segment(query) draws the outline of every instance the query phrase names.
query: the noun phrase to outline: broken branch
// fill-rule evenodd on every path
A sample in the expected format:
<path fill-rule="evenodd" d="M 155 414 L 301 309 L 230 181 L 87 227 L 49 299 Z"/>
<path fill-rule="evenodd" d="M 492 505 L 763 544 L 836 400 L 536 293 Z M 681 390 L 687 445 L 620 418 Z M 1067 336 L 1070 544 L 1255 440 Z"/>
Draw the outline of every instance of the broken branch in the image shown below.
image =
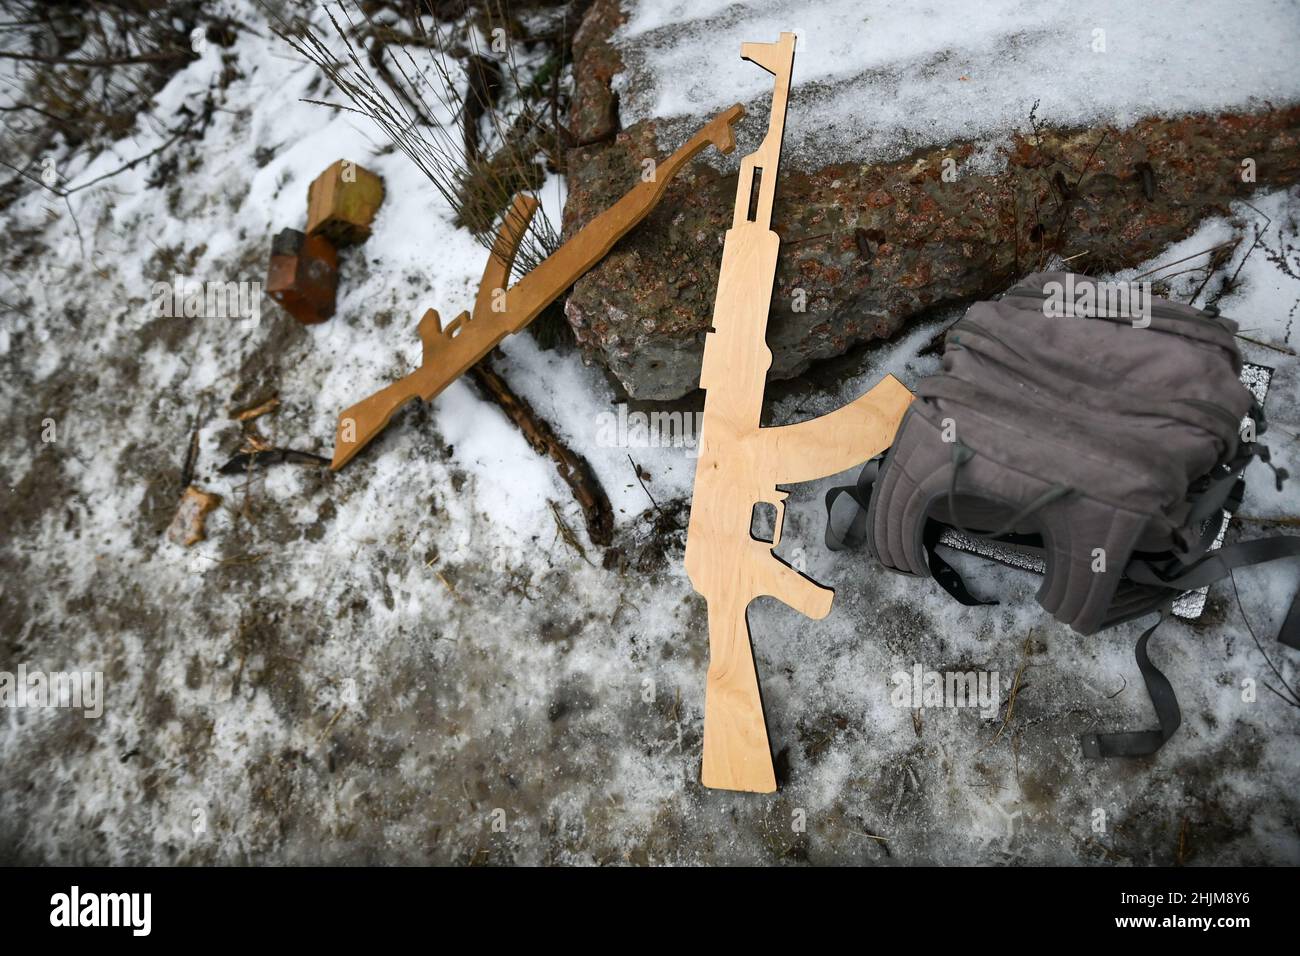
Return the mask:
<path fill-rule="evenodd" d="M 539 454 L 547 455 L 555 462 L 561 477 L 570 488 L 583 513 L 589 537 L 594 544 L 607 547 L 612 541 L 613 512 L 608 497 L 585 458 L 571 450 L 562 442 L 548 423 L 540 418 L 528 402 L 513 391 L 497 371 L 491 367 L 490 357 L 485 357 L 467 372 L 485 396 L 500 408 L 519 429 L 530 446 Z"/>

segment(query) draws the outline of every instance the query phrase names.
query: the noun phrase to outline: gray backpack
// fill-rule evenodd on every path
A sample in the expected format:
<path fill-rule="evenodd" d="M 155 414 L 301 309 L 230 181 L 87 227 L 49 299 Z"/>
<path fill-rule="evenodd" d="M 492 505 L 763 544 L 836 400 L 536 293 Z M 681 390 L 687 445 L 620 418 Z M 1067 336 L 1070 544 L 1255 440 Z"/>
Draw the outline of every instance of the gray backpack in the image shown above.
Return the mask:
<path fill-rule="evenodd" d="M 1057 619 L 1084 635 L 1157 611 L 1163 616 L 1176 597 L 1226 575 L 1232 568 L 1300 554 L 1300 537 L 1280 536 L 1212 549 L 1224 518 L 1242 500 L 1244 467 L 1255 457 L 1268 462 L 1268 450 L 1254 439 L 1265 430 L 1262 409 L 1240 379 L 1243 364 L 1234 337 L 1237 324 L 1216 314 L 1069 273 L 1041 273 L 1026 278 L 995 300 L 976 303 L 946 336 L 942 371 L 923 380 L 887 455 L 865 467 L 856 485 L 829 491 L 827 544 L 834 549 L 865 543 L 871 555 L 890 571 L 932 578 L 964 605 L 996 603 L 977 599 L 935 549 L 947 530 L 993 541 L 1001 551 L 1039 557 L 1046 573 L 1036 599 Z M 1086 735 L 1081 742 L 1087 756 L 1133 756 L 1155 752 L 1176 730 L 1182 718 L 1172 688 L 1146 656 L 1153 625 L 1137 642 L 1136 656 L 1159 720 L 1160 730 Z M 1280 639 L 1300 647 L 1300 600 L 1291 608 Z M 1279 490 L 1286 472 L 1275 469 Z"/>

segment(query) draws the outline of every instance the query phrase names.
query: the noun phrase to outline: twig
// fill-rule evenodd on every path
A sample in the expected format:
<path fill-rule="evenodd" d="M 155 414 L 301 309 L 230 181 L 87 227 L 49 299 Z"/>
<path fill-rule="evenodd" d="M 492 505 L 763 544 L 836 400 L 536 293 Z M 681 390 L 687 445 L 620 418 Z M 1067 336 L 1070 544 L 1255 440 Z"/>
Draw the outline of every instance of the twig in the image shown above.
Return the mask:
<path fill-rule="evenodd" d="M 251 565 L 259 563 L 266 555 L 262 553 L 251 552 L 246 554 L 236 555 L 231 557 L 219 559 L 214 562 L 219 567 L 232 566 Z"/>
<path fill-rule="evenodd" d="M 557 529 L 557 535 L 587 563 L 591 566 L 596 567 L 588 556 L 585 549 L 572 530 L 564 520 L 557 503 L 551 501 L 549 503 Z"/>
<path fill-rule="evenodd" d="M 86 258 L 86 253 L 83 234 L 69 197 L 66 193 L 63 198 L 76 232 L 83 262 Z"/>
<path fill-rule="evenodd" d="M 490 356 L 485 356 L 468 373 L 486 397 L 493 401 L 518 428 L 535 452 L 550 457 L 555 463 L 561 477 L 570 488 L 583 513 L 589 537 L 594 545 L 605 547 L 613 541 L 613 510 L 607 495 L 586 458 L 567 447 L 546 421 L 539 417 L 528 402 L 513 391 L 490 363 Z"/>
<path fill-rule="evenodd" d="M 63 198 L 127 171 L 157 155 L 172 145 L 175 141 L 188 132 L 200 115 L 194 114 L 180 129 L 174 131 L 171 137 L 154 149 L 130 161 L 116 169 L 98 176 L 87 182 L 68 189 L 48 185 L 39 178 L 4 160 L 0 160 L 0 164 L 7 167 L 52 193 Z"/>
<path fill-rule="evenodd" d="M 1248 337 L 1236 332 L 1235 337 L 1255 345 L 1273 350 L 1291 356 L 1297 356 L 1296 352 L 1285 347 L 1265 342 Z"/>
<path fill-rule="evenodd" d="M 467 603 L 454 586 L 445 576 L 440 570 L 434 573 L 438 579 L 459 603 L 463 604 Z"/>
<path fill-rule="evenodd" d="M 1226 262 L 1230 262 L 1232 256 L 1236 248 L 1235 244 L 1231 249 L 1221 249 L 1212 254 L 1206 266 L 1206 275 L 1189 300 L 1188 305 L 1193 305 L 1220 267 Z M 1253 244 L 1251 248 L 1247 253 L 1242 262 L 1243 266 L 1254 247 Z M 1167 279 L 1172 277 L 1164 277 Z M 1257 236 L 1256 245 L 1258 240 Z"/>
<path fill-rule="evenodd" d="M 319 745 L 325 738 L 338 720 L 347 709 L 347 704 L 343 704 L 335 713 L 317 739 L 316 743 Z"/>
<path fill-rule="evenodd" d="M 359 115 L 370 116 L 362 110 L 342 104 L 333 103 L 304 97 L 299 99 L 299 102 L 315 105 L 323 106 L 328 108 L 355 113 Z"/>
<path fill-rule="evenodd" d="M 1068 222 L 1068 217 L 1079 186 L 1097 152 L 1107 137 L 1109 129 L 1103 131 L 1079 174 L 1074 186 L 1063 199 L 1058 230 L 1053 249 L 1058 253 L 1061 251 L 1065 228 Z"/>
<path fill-rule="evenodd" d="M 628 458 L 633 467 L 637 479 L 650 501 L 656 512 L 662 517 L 663 513 L 657 502 L 649 491 L 642 477 L 642 471 L 639 465 L 634 461 L 629 453 Z"/>
<path fill-rule="evenodd" d="M 218 469 L 221 474 L 230 474 L 251 473 L 255 466 L 261 468 L 271 465 L 284 463 L 324 466 L 330 465 L 330 459 L 308 452 L 287 448 L 272 447 L 262 451 L 240 451 Z"/>
<path fill-rule="evenodd" d="M 64 118 L 33 104 L 24 103 L 9 105 L 0 105 L 0 112 L 32 111 L 53 121 L 61 124 L 65 122 Z"/>
<path fill-rule="evenodd" d="M 199 417 L 197 413 L 192 420 L 192 429 L 190 439 L 183 462 L 181 474 L 181 485 L 182 489 L 186 488 L 191 484 L 199 449 Z"/>
<path fill-rule="evenodd" d="M 992 740 L 976 754 L 981 753 L 996 744 L 1008 725 L 1014 713 L 1014 708 L 1021 684 L 1021 680 L 1028 663 L 1027 659 L 1021 663 L 1015 676 L 1012 689 L 1009 697 L 1006 715 L 1003 722 Z M 1026 639 L 1024 650 L 1028 655 L 1029 643 L 1032 639 L 1032 632 Z"/>
<path fill-rule="evenodd" d="M 1272 219 L 1252 204 L 1247 202 L 1243 203 L 1266 220 L 1265 227 L 1261 230 L 1256 225 L 1256 233 L 1255 240 L 1230 278 L 1210 304 L 1217 302 L 1224 294 L 1235 286 L 1238 275 L 1256 246 L 1260 244 L 1263 234 L 1271 227 Z"/>
<path fill-rule="evenodd" d="M 1090 166 L 1093 159 L 1109 133 L 1109 129 L 1105 129 L 1102 133 L 1081 170 L 1073 189 L 1076 191 Z"/>
<path fill-rule="evenodd" d="M 1238 608 L 1242 618 L 1256 646 L 1269 668 L 1281 683 L 1291 696 L 1290 700 L 1265 682 L 1260 681 L 1287 703 L 1300 709 L 1300 698 L 1290 686 L 1264 650 L 1251 624 L 1244 611 L 1235 579 L 1235 572 L 1230 569 L 1229 574 Z"/>
<path fill-rule="evenodd" d="M 33 62 L 56 66 L 102 68 L 136 64 L 177 62 L 181 60 L 190 61 L 196 58 L 193 54 L 187 52 L 155 53 L 140 54 L 111 58 L 69 59 L 47 55 L 19 53 L 7 51 L 0 51 L 0 59 L 8 59 L 27 62 Z"/>
<path fill-rule="evenodd" d="M 610 618 L 610 625 L 614 626 L 618 618 L 619 614 L 625 606 L 629 606 L 635 609 L 640 613 L 640 607 L 634 602 L 627 599 L 624 595 L 620 593 L 618 602 L 615 609 Z"/>
<path fill-rule="evenodd" d="M 1241 521 L 1262 524 L 1272 524 L 1282 526 L 1300 527 L 1300 516 L 1287 516 L 1271 517 L 1251 516 L 1238 513 L 1233 515 L 1234 519 Z"/>
<path fill-rule="evenodd" d="M 1174 261 L 1160 265 L 1134 277 L 1132 281 L 1136 281 L 1145 277 L 1161 271 L 1174 265 L 1177 265 L 1227 246 L 1234 246 L 1240 242 L 1240 238 L 1229 240 Z"/>
<path fill-rule="evenodd" d="M 247 407 L 233 412 L 229 415 L 233 420 L 241 422 L 248 422 L 278 409 L 281 403 L 279 397 L 273 397 L 255 406 Z"/>

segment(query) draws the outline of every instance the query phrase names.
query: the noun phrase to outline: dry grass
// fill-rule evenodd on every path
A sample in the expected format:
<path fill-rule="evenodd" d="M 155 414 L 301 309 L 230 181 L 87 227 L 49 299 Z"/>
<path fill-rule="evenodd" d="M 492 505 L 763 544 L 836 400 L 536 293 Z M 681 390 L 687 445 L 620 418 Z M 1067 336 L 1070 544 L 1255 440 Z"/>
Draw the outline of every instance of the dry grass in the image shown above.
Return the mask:
<path fill-rule="evenodd" d="M 487 250 L 492 251 L 495 226 L 517 192 L 537 192 L 548 170 L 562 166 L 563 127 L 559 124 L 560 82 L 568 39 L 564 31 L 542 42 L 554 42 L 559 51 L 535 68 L 525 68 L 516 60 L 516 47 L 536 40 L 498 4 L 485 3 L 451 22 L 439 22 L 429 31 L 418 16 L 403 25 L 391 10 L 370 11 L 350 2 L 326 8 L 332 34 L 328 36 L 303 19 L 277 22 L 276 31 L 297 52 L 317 65 L 347 102 L 316 103 L 365 115 L 415 164 Z M 521 244 L 514 266 L 519 275 L 533 268 L 560 245 L 558 229 L 544 214 L 537 215 Z M 482 38 L 493 38 L 485 49 Z"/>

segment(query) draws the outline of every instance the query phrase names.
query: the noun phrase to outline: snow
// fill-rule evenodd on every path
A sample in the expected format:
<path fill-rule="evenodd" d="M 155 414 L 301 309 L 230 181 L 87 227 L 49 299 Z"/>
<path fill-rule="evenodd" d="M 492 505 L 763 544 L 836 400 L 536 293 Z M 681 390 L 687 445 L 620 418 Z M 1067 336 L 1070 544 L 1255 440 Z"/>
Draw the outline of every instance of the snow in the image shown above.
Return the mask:
<path fill-rule="evenodd" d="M 55 713 L 0 710 L 0 858 L 68 862 L 758 862 L 786 860 L 792 846 L 815 862 L 1096 862 L 1095 839 L 1140 863 L 1169 862 L 1174 838 L 1141 849 L 1089 829 L 1096 806 L 1144 836 L 1189 816 L 1207 829 L 1205 859 L 1297 863 L 1295 716 L 1265 689 L 1245 703 L 1240 682 L 1271 680 L 1226 587 L 1216 585 L 1205 622 L 1167 625 L 1154 652 L 1182 698 L 1187 723 L 1160 757 L 1138 770 L 1084 764 L 1073 741 L 1080 730 L 1150 721 L 1131 656 L 1137 625 L 1085 639 L 1047 620 L 1033 601 L 1033 576 L 957 557 L 975 587 L 1002 595 L 998 608 L 964 609 L 927 584 L 880 573 L 862 556 L 832 555 L 821 546 L 823 493 L 852 474 L 792 489 L 780 553 L 838 591 L 831 617 L 815 623 L 766 598 L 749 613 L 773 742 L 791 768 L 788 784 L 772 799 L 705 791 L 697 784 L 706 646 L 703 607 L 682 571 L 679 534 L 665 564 L 606 571 L 567 488 L 498 411 L 460 381 L 427 407 L 404 410 L 376 443 L 334 478 L 294 466 L 271 468 L 253 482 L 217 473 L 237 430 L 225 417 L 233 394 L 264 370 L 285 405 L 258 423 L 276 443 L 329 455 L 337 413 L 419 362 L 416 321 L 432 305 L 448 318 L 469 307 L 485 255 L 411 163 L 361 118 L 298 102 L 325 93 L 315 71 L 262 28 L 177 73 L 134 134 L 87 165 L 60 169 L 65 184 L 81 184 L 164 142 L 182 104 L 197 112 L 210 90 L 220 108 L 176 175 L 149 189 L 150 162 L 71 196 L 70 209 L 35 191 L 7 210 L 5 230 L 38 229 L 46 249 L 0 280 L 0 300 L 33 304 L 0 314 L 0 395 L 13 440 L 0 448 L 6 491 L 0 670 L 15 662 L 106 671 L 107 712 L 95 723 Z M 689 117 L 766 93 L 764 74 L 733 56 L 740 41 L 802 31 L 789 143 L 794 153 L 829 136 L 840 155 L 871 158 L 958 136 L 995 138 L 1023 122 L 1034 99 L 1049 124 L 1139 115 L 1153 101 L 1173 112 L 1296 98 L 1294 4 L 1238 3 L 1226 32 L 1218 3 L 1170 16 L 1155 6 L 1096 4 L 1083 16 L 1062 5 L 806 4 L 792 25 L 774 4 L 637 4 L 619 38 L 640 85 L 623 88 L 624 123 L 649 114 Z M 271 234 L 303 222 L 309 180 L 341 156 L 382 174 L 388 190 L 370 241 L 344 255 L 337 316 L 301 330 L 266 299 L 256 329 L 212 319 L 147 320 L 151 283 L 172 278 L 157 256 L 173 246 L 191 279 L 261 281 Z M 631 452 L 661 507 L 689 495 L 695 461 L 688 448 L 603 448 L 594 437 L 615 396 L 599 371 L 521 334 L 506 341 L 497 368 L 592 466 L 615 506 L 617 546 L 632 557 L 648 543 L 655 513 L 627 458 Z M 1246 357 L 1274 367 L 1275 460 L 1296 473 L 1299 282 L 1266 253 L 1296 239 L 1300 197 L 1273 191 L 1161 254 L 1167 262 L 1273 220 L 1240 271 L 1241 287 L 1219 303 L 1253 337 L 1287 351 L 1242 343 Z M 970 711 L 925 711 L 919 736 L 911 712 L 889 705 L 890 674 L 919 662 L 931 670 L 1027 670 L 1018 722 L 994 745 L 999 724 Z M 188 552 L 147 530 L 151 488 L 180 465 L 195 414 L 201 423 L 197 484 L 224 497 L 203 543 Z M 912 386 L 938 363 L 915 355 L 936 329 L 928 325 L 870 352 L 836 389 L 772 400 L 775 422 L 830 411 L 890 372 Z M 1294 565 L 1238 574 L 1243 606 L 1272 657 L 1294 685 L 1295 658 L 1269 644 L 1295 582 Z M 1298 484 L 1277 495 L 1256 464 L 1244 512 L 1258 519 L 1297 514 Z M 552 504 L 585 544 L 590 564 L 560 538 Z M 553 176 L 541 198 L 557 223 L 565 184 Z M 244 74 L 224 90 L 214 83 L 228 54 Z M 38 440 L 43 417 L 68 428 L 52 447 Z M 1107 54 L 1087 52 L 1093 26 L 1107 29 Z"/>
<path fill-rule="evenodd" d="M 793 7 L 782 0 L 757 0 L 747 3 L 635 0 L 622 5 L 629 17 L 615 39 L 627 67 L 616 82 L 624 126 L 651 117 L 697 121 L 738 101 L 748 103 L 770 97 L 770 75 L 737 55 L 743 41 L 775 41 L 783 30 L 798 36 L 785 146 L 787 162 L 820 165 L 830 161 L 895 159 L 926 146 L 960 140 L 988 140 L 1026 127 L 1031 107 L 1039 100 L 1038 119 L 1051 126 L 1114 123 L 1123 127 L 1152 112 L 1152 103 L 1164 114 L 1247 108 L 1294 100 L 1300 92 L 1300 72 L 1293 68 L 1300 31 L 1300 7 L 1289 0 L 1236 0 L 1230 3 L 1144 4 L 1113 0 L 982 0 L 978 3 L 900 2 L 893 0 L 822 0 Z"/>

